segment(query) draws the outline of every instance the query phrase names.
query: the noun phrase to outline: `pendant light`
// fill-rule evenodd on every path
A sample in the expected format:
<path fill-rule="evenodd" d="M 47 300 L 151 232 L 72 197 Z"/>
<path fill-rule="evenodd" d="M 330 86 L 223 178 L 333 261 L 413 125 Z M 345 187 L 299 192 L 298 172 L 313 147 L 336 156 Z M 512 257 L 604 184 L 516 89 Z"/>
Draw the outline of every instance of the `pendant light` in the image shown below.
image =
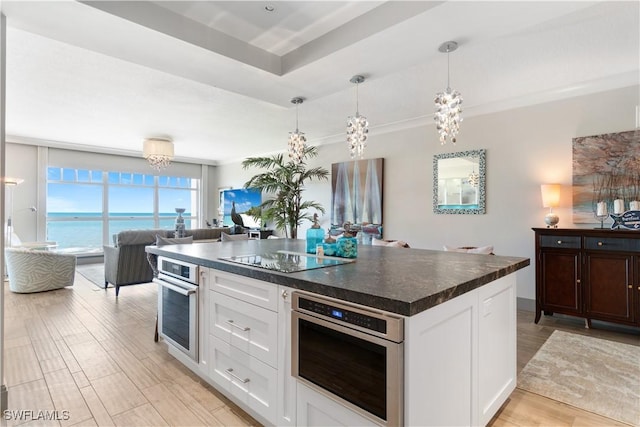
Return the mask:
<path fill-rule="evenodd" d="M 462 120 L 461 114 L 462 110 L 461 105 L 463 101 L 460 92 L 451 89 L 449 82 L 449 53 L 456 50 L 458 46 L 457 42 L 453 41 L 447 41 L 440 46 L 438 50 L 443 53 L 447 53 L 447 87 L 445 91 L 437 93 L 434 101 L 436 109 L 434 116 L 440 138 L 441 145 L 446 144 L 448 137 L 455 146 L 460 124 Z"/>
<path fill-rule="evenodd" d="M 288 148 L 289 156 L 291 160 L 295 163 L 300 163 L 304 155 L 305 144 L 306 142 L 306 138 L 304 133 L 299 131 L 298 126 L 298 105 L 303 103 L 303 98 L 299 97 L 294 98 L 290 100 L 296 107 L 296 127 L 295 131 L 289 133 Z"/>
<path fill-rule="evenodd" d="M 347 120 L 347 142 L 349 146 L 350 156 L 352 159 L 356 157 L 362 158 L 366 144 L 369 123 L 365 117 L 359 114 L 358 84 L 365 82 L 365 77 L 361 75 L 355 75 L 350 80 L 350 82 L 356 84 L 356 114 L 353 116 L 349 116 Z"/>

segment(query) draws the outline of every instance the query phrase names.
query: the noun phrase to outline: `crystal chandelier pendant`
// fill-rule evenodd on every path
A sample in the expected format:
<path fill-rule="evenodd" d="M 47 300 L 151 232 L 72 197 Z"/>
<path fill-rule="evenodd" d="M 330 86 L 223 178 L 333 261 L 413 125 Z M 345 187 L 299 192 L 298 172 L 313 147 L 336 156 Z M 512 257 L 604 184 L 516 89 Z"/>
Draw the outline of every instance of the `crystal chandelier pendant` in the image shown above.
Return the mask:
<path fill-rule="evenodd" d="M 356 84 L 356 115 L 347 117 L 347 143 L 349 147 L 350 155 L 351 159 L 363 157 L 369 130 L 369 123 L 365 116 L 360 115 L 358 110 L 359 105 L 358 90 L 358 85 L 366 80 L 363 75 L 355 75 L 349 81 Z"/>
<path fill-rule="evenodd" d="M 362 158 L 365 150 L 369 124 L 367 118 L 357 113 L 355 114 L 357 115 L 348 117 L 347 122 L 347 142 L 349 146 L 350 156 L 352 159 L 357 157 Z"/>
<path fill-rule="evenodd" d="M 458 90 L 452 90 L 449 84 L 449 52 L 456 50 L 458 46 L 456 42 L 450 41 L 444 43 L 439 47 L 439 51 L 447 53 L 447 59 L 448 65 L 447 70 L 447 89 L 443 92 L 438 92 L 434 100 L 436 110 L 434 114 L 434 118 L 440 141 L 442 145 L 446 144 L 448 137 L 454 145 L 460 128 L 463 98 Z"/>
<path fill-rule="evenodd" d="M 159 171 L 168 167 L 171 163 L 171 159 L 165 156 L 161 155 L 150 155 L 147 159 L 151 167 L 156 170 Z"/>
<path fill-rule="evenodd" d="M 301 132 L 296 128 L 295 132 L 289 132 L 288 148 L 289 156 L 291 160 L 295 163 L 300 163 L 303 157 L 306 140 L 303 132 Z"/>
<path fill-rule="evenodd" d="M 291 100 L 292 103 L 296 105 L 296 130 L 289 133 L 288 148 L 289 158 L 296 164 L 301 162 L 304 156 L 304 152 L 306 144 L 306 138 L 304 133 L 299 131 L 298 126 L 298 105 L 303 102 L 303 98 L 297 97 Z"/>
<path fill-rule="evenodd" d="M 479 174 L 474 170 L 473 172 L 469 174 L 468 179 L 469 184 L 474 187 L 477 187 L 479 183 Z"/>

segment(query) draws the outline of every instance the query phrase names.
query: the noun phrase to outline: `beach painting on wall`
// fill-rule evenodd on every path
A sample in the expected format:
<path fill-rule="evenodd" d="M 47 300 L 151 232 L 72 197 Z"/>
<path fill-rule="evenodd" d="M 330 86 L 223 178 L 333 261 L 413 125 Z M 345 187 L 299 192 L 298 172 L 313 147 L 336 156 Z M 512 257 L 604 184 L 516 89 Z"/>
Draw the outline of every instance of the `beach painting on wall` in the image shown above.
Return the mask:
<path fill-rule="evenodd" d="M 222 211 L 222 217 L 221 221 L 224 226 L 234 226 L 231 216 L 232 209 L 235 207 L 235 212 L 241 215 L 245 227 L 252 228 L 261 228 L 260 221 L 256 221 L 251 214 L 251 210 L 259 207 L 262 202 L 262 194 L 260 190 L 250 188 L 248 189 L 242 188 L 240 189 L 225 189 L 220 191 L 220 207 Z"/>
<path fill-rule="evenodd" d="M 572 142 L 573 170 L 573 223 L 595 223 L 600 223 L 595 216 L 597 201 L 604 201 L 608 203 L 613 203 L 613 195 L 626 192 L 628 187 L 623 182 L 630 182 L 634 179 L 632 175 L 637 176 L 640 170 L 640 131 L 626 131 L 599 135 L 573 138 Z M 609 194 L 605 196 L 597 196 L 603 192 Z M 611 185 L 605 183 L 617 182 L 619 184 Z M 607 200 L 595 200 L 602 197 Z M 601 188 L 604 186 L 617 188 Z"/>
<path fill-rule="evenodd" d="M 332 164 L 331 174 L 332 186 L 332 199 L 331 222 L 333 226 L 339 227 L 348 222 L 352 224 L 361 224 L 365 223 L 382 225 L 382 201 L 383 179 L 383 158 L 379 158 L 336 163 Z"/>

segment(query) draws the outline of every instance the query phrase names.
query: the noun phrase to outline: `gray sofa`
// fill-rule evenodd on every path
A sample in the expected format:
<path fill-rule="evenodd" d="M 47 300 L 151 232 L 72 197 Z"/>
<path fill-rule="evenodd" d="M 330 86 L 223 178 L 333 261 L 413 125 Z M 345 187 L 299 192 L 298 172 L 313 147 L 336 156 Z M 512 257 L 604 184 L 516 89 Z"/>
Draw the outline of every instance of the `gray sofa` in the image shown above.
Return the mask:
<path fill-rule="evenodd" d="M 110 282 L 115 288 L 117 297 L 119 294 L 119 288 L 123 286 L 151 282 L 153 278 L 153 272 L 146 255 L 145 247 L 156 243 L 156 236 L 171 238 L 175 235 L 173 230 L 153 229 L 149 230 L 127 230 L 114 235 L 114 246 L 104 246 L 105 284 L 105 290 Z M 200 229 L 186 230 L 186 236 L 193 236 L 193 240 L 219 240 L 222 232 L 229 233 L 230 228 L 216 228 L 212 229 Z"/>

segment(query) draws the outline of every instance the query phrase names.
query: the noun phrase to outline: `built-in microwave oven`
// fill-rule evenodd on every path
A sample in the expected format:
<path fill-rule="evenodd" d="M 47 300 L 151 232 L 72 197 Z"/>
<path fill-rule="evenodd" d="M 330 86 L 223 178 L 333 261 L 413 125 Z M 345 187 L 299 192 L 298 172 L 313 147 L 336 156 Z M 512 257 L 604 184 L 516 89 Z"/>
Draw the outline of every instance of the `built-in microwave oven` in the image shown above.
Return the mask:
<path fill-rule="evenodd" d="M 292 375 L 300 381 L 381 425 L 388 426 L 403 425 L 404 321 L 402 317 L 333 299 L 297 291 L 292 293 Z"/>

